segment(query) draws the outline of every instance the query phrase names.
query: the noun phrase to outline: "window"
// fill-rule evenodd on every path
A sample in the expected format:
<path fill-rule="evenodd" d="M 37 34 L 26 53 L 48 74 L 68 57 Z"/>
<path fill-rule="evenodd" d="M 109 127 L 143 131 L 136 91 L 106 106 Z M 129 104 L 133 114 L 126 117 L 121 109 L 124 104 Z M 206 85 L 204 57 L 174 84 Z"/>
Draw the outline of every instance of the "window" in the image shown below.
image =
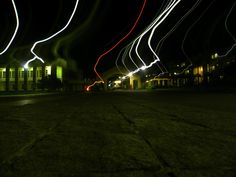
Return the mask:
<path fill-rule="evenodd" d="M 11 75 L 12 73 L 12 78 L 15 78 L 15 71 L 12 71 Z"/>
<path fill-rule="evenodd" d="M 3 71 L 3 78 L 6 78 L 6 71 Z"/>
<path fill-rule="evenodd" d="M 42 70 L 37 70 L 37 77 L 42 77 Z"/>
<path fill-rule="evenodd" d="M 46 66 L 45 69 L 45 74 L 46 76 L 51 75 L 51 66 Z"/>
<path fill-rule="evenodd" d="M 57 68 L 56 72 L 57 78 L 62 79 L 62 67 L 58 66 L 57 66 L 56 70 Z"/>
<path fill-rule="evenodd" d="M 36 77 L 38 78 L 42 77 L 42 67 L 37 67 L 36 70 Z"/>

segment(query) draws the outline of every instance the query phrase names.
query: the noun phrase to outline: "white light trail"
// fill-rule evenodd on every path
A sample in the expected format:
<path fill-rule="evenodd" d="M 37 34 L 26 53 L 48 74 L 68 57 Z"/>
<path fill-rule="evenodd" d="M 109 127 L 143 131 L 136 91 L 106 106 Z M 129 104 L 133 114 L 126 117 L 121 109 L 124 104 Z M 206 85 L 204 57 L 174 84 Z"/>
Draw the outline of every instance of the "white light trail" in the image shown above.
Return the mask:
<path fill-rule="evenodd" d="M 186 12 L 182 18 L 181 16 L 181 18 L 172 28 L 163 38 L 161 38 L 156 47 L 155 50 L 156 53 L 159 53 L 160 50 L 162 45 L 163 45 L 164 40 L 170 35 L 173 33 L 173 32 L 182 22 L 191 12 L 192 14 L 192 11 L 196 9 L 196 8 L 200 3 L 203 0 L 198 0 L 191 8 L 191 9 Z M 190 63 L 192 67 L 192 62 L 189 58 L 190 62 Z M 184 71 L 190 67 L 189 65 L 188 67 L 183 70 Z M 151 40 L 150 42 L 150 48 L 151 46 Z M 165 67 L 166 73 L 167 71 Z M 159 50 L 159 51 L 156 50 L 160 49 Z M 155 55 L 154 58 L 155 60 Z"/>
<path fill-rule="evenodd" d="M 188 35 L 191 30 L 196 24 L 204 15 L 211 6 L 215 1 L 216 0 L 213 0 L 207 7 L 200 15 L 197 19 L 198 20 L 193 21 L 195 22 L 191 24 L 187 30 L 183 38 L 181 48 L 183 53 L 186 58 L 190 63 L 182 72 L 183 72 L 192 66 L 193 64 L 190 58 L 186 52 L 184 48 L 184 44 Z"/>
<path fill-rule="evenodd" d="M 123 54 L 122 59 L 122 63 L 128 72 L 130 72 L 128 68 L 125 63 L 125 59 L 128 53 L 128 50 L 131 50 L 129 48 L 129 44 L 126 48 L 124 53 Z"/>
<path fill-rule="evenodd" d="M 116 59 L 116 62 L 115 63 L 117 68 L 120 73 L 122 73 L 122 75 L 124 75 L 126 74 L 122 72 L 118 64 L 118 61 L 120 57 L 122 52 L 124 51 L 124 53 L 122 55 L 122 63 L 127 71 L 130 72 L 128 68 L 127 67 L 124 62 L 124 58 L 126 57 L 128 50 L 129 44 L 128 46 L 121 49 Z"/>
<path fill-rule="evenodd" d="M 76 0 L 76 2 L 74 8 L 70 17 L 68 21 L 64 27 L 52 35 L 42 40 L 40 40 L 34 43 L 30 51 L 31 51 L 31 53 L 35 56 L 31 59 L 30 59 L 25 63 L 24 68 L 28 68 L 28 64 L 33 61 L 37 59 L 41 61 L 43 64 L 44 62 L 44 60 L 35 53 L 34 50 L 37 45 L 41 43 L 44 43 L 50 40 L 56 36 L 61 33 L 68 27 L 72 20 L 76 11 L 78 6 L 79 0 Z"/>
<path fill-rule="evenodd" d="M 225 20 L 225 28 L 228 33 L 231 37 L 233 39 L 234 43 L 231 48 L 227 50 L 225 54 L 220 55 L 217 57 L 225 57 L 229 54 L 230 54 L 231 51 L 235 48 L 236 44 L 236 39 L 234 35 L 232 34 L 228 28 L 227 22 L 228 22 L 229 17 L 231 14 L 235 6 L 236 2 L 236 1 L 235 1 L 230 10 L 228 14 L 227 15 L 226 19 Z"/>
<path fill-rule="evenodd" d="M 145 70 L 151 67 L 155 64 L 161 60 L 159 58 L 153 49 L 151 45 L 151 40 L 156 29 L 169 15 L 173 10 L 180 2 L 182 0 L 171 0 L 173 1 L 169 1 L 169 2 L 164 10 L 155 19 L 147 28 L 143 33 L 134 40 L 131 46 L 129 53 L 130 54 L 136 42 L 137 42 L 135 49 L 135 52 L 140 61 L 142 62 L 143 66 L 139 67 L 137 67 L 137 69 L 133 71 L 128 73 L 127 75 L 122 78 L 124 78 L 128 77 L 140 71 L 141 70 Z M 148 46 L 151 51 L 155 57 L 153 61 L 148 65 L 147 65 L 141 57 L 138 50 L 139 50 L 139 46 L 143 37 L 147 34 L 150 30 L 152 30 L 150 36 L 149 34 L 148 42 Z M 137 66 L 133 60 L 132 57 L 130 57 L 133 63 Z M 157 66 L 162 70 L 159 65 Z M 128 55 L 130 56 L 132 55 Z"/>
<path fill-rule="evenodd" d="M 135 39 L 134 40 L 132 43 L 129 54 L 131 60 L 137 68 L 136 71 L 138 71 L 142 68 L 145 68 L 146 67 L 146 63 L 144 61 L 141 57 L 138 51 L 139 50 L 139 46 L 143 37 L 149 32 L 161 17 L 163 14 L 164 13 L 168 10 L 173 3 L 170 2 L 166 7 L 164 11 L 159 15 L 157 17 L 147 28 L 147 29 L 143 30 L 145 31 Z M 138 67 L 134 61 L 131 56 L 131 53 L 136 42 L 137 42 L 135 49 L 135 52 L 139 60 L 142 62 L 143 66 L 140 68 Z M 122 59 L 123 65 L 124 63 L 124 62 Z M 124 59 L 126 57 L 122 58 Z M 157 58 L 159 59 L 158 56 Z M 175 1 L 177 0 L 173 0 Z M 163 4 L 162 5 L 163 7 Z"/>
<path fill-rule="evenodd" d="M 133 74 L 137 73 L 141 70 L 145 70 L 151 67 L 160 60 L 157 59 L 155 60 L 148 65 L 144 66 L 141 67 L 133 71 L 128 73 L 127 75 L 123 76 L 122 80 L 123 79 L 125 79 L 132 76 Z"/>
<path fill-rule="evenodd" d="M 153 37 L 153 35 L 157 27 L 159 27 L 159 26 L 168 16 L 172 11 L 178 4 L 181 0 L 178 0 L 175 4 L 174 2 L 172 6 L 172 3 L 171 5 L 166 12 L 164 11 L 161 15 L 161 16 L 164 15 L 164 17 L 162 17 L 162 19 L 153 27 L 150 35 L 148 41 L 148 45 L 151 51 L 155 57 L 155 59 L 159 60 L 160 61 L 159 57 L 157 55 L 151 45 L 151 41 Z"/>
<path fill-rule="evenodd" d="M 182 22 L 190 13 L 192 13 L 193 10 L 196 9 L 196 8 L 200 3 L 202 0 L 198 0 L 191 8 L 191 9 L 187 11 L 183 17 L 181 17 L 181 18 L 169 31 L 165 36 L 161 38 L 156 47 L 155 50 L 156 53 L 159 53 L 160 50 L 162 45 L 163 45 L 164 40 L 174 32 L 174 31 Z M 150 45 L 151 47 L 151 42 Z"/>
<path fill-rule="evenodd" d="M 134 61 L 131 54 L 133 48 L 135 43 L 133 42 L 129 51 L 129 56 L 132 62 L 138 70 L 139 67 Z M 146 65 L 144 62 L 142 63 L 145 65 Z M 141 59 L 141 61 L 142 61 L 142 60 Z"/>
<path fill-rule="evenodd" d="M 8 49 L 12 43 L 18 31 L 19 25 L 19 19 L 17 10 L 14 0 L 11 0 L 13 6 L 16 19 L 16 26 L 13 34 L 9 42 L 5 48 L 4 47 L 3 51 L 0 51 L 0 55 L 4 54 Z"/>
<path fill-rule="evenodd" d="M 143 64 L 144 66 L 146 65 L 142 58 L 141 57 L 138 51 L 139 46 L 142 39 L 158 22 L 167 11 L 174 5 L 176 4 L 174 3 L 178 4 L 181 0 L 178 0 L 176 3 L 176 0 L 172 0 L 174 1 L 170 1 L 170 2 L 162 13 L 159 15 L 157 17 L 147 28 L 139 37 L 134 40 L 134 43 L 138 40 L 137 44 L 135 48 L 135 50 L 136 54 Z M 152 53 L 154 54 L 159 61 L 160 61 L 159 57 L 154 53 L 156 52 Z M 151 50 L 152 52 L 154 51 L 152 50 Z"/>

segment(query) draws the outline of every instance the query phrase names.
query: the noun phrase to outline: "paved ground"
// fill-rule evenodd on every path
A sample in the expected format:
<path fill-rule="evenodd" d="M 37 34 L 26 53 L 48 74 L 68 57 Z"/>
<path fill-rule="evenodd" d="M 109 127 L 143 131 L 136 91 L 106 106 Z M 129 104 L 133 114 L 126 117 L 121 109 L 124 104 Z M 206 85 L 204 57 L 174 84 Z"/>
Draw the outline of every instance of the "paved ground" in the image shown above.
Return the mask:
<path fill-rule="evenodd" d="M 54 95 L 0 98 L 0 177 L 155 177 L 236 177 L 236 94 L 182 92 L 158 91 L 156 92 L 125 92 L 89 93 Z"/>

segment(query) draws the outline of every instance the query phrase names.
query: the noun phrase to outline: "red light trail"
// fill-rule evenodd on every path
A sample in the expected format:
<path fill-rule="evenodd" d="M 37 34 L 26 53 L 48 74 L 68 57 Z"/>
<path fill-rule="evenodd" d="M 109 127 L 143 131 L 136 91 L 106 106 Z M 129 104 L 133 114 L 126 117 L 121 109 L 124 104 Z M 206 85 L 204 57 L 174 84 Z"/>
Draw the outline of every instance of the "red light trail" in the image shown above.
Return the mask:
<path fill-rule="evenodd" d="M 89 91 L 91 87 L 98 83 L 104 83 L 103 79 L 102 78 L 98 72 L 97 71 L 97 66 L 102 58 L 109 53 L 115 48 L 130 35 L 133 31 L 142 15 L 144 8 L 146 4 L 147 0 L 144 0 L 144 1 L 139 14 L 138 17 L 132 27 L 129 32 L 114 45 L 108 50 L 101 55 L 99 57 L 96 62 L 94 66 L 94 71 L 99 79 L 101 80 L 97 81 L 96 81 L 92 84 L 88 86 L 87 86 L 86 90 Z"/>

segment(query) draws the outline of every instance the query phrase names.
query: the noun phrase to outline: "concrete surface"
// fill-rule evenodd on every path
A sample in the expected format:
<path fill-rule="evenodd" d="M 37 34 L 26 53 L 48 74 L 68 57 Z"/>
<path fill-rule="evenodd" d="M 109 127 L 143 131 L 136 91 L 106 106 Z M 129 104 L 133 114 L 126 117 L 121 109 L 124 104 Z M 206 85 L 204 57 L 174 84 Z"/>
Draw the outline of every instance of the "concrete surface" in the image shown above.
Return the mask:
<path fill-rule="evenodd" d="M 156 91 L 154 92 L 108 92 L 69 94 L 19 97 L 0 98 L 0 177 L 155 177 L 236 177 L 236 94 L 230 93 L 204 93 L 186 92 Z"/>

